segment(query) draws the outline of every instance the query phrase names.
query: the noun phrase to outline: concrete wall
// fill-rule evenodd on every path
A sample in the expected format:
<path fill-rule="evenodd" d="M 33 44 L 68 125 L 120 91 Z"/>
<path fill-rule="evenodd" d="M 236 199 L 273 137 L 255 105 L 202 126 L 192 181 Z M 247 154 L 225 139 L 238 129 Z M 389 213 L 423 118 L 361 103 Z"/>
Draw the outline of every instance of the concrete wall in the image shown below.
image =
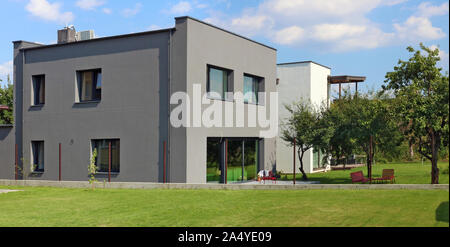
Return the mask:
<path fill-rule="evenodd" d="M 310 100 L 312 104 L 318 106 L 323 102 L 327 102 L 328 92 L 329 89 L 327 80 L 327 76 L 330 75 L 330 69 L 312 62 L 299 62 L 301 63 L 283 64 L 277 66 L 277 78 L 279 78 L 279 83 L 277 87 L 279 95 L 279 122 L 281 127 L 282 125 L 290 115 L 284 106 L 285 104 L 289 105 L 300 100 Z M 277 165 L 277 169 L 287 173 L 293 173 L 293 147 L 289 147 L 279 136 L 277 139 L 276 155 Z M 313 172 L 313 150 L 311 149 L 305 153 L 303 158 L 304 170 L 307 174 Z M 296 154 L 296 172 L 299 172 L 298 168 L 300 164 L 297 153 Z"/>
<path fill-rule="evenodd" d="M 265 78 L 265 92 L 276 92 L 276 50 L 270 48 L 209 25 L 190 18 L 177 19 L 176 33 L 183 28 L 187 28 L 187 71 L 186 78 L 188 95 L 193 96 L 193 84 L 201 84 L 201 95 L 206 94 L 207 74 L 207 65 L 213 65 L 233 70 L 234 92 L 243 92 L 243 76 L 245 72 Z M 248 127 L 246 119 L 244 127 L 191 127 L 186 129 L 186 183 L 206 183 L 206 163 L 207 155 L 206 151 L 207 143 L 207 137 L 259 137 L 262 129 L 257 127 Z M 260 164 L 261 168 L 272 169 L 275 165 L 275 138 L 268 138 L 263 141 L 263 159 Z M 223 103 L 222 119 L 225 119 L 225 114 L 230 113 L 229 109 L 236 107 L 235 101 L 211 100 L 210 104 Z M 253 108 L 256 113 L 259 107 L 263 110 L 269 109 L 271 103 L 267 98 L 264 105 L 257 105 L 245 104 L 243 109 L 246 113 L 248 108 Z M 206 104 L 201 106 L 202 112 L 211 105 Z M 233 126 L 236 126 L 236 119 L 233 117 Z M 191 101 L 191 109 L 194 110 L 194 103 Z M 191 121 L 194 114 L 191 110 Z"/>
<path fill-rule="evenodd" d="M 15 177 L 15 132 L 13 126 L 7 125 L 0 125 L 0 179 L 14 179 Z"/>
<path fill-rule="evenodd" d="M 87 168 L 90 159 L 91 139 L 120 138 L 120 173 L 112 175 L 112 181 L 142 181 L 157 182 L 162 180 L 162 141 L 167 138 L 167 111 L 161 111 L 161 102 L 167 102 L 168 66 L 168 49 L 169 31 L 111 39 L 105 39 L 89 42 L 78 42 L 64 45 L 24 50 L 14 53 L 23 53 L 23 70 L 19 60 L 15 60 L 16 88 L 16 102 L 23 102 L 23 106 L 16 105 L 23 113 L 22 120 L 18 123 L 23 131 L 23 137 L 18 139 L 24 143 L 19 152 L 24 161 L 24 170 L 29 172 L 29 164 L 31 160 L 31 140 L 44 140 L 45 171 L 41 174 L 34 174 L 28 179 L 58 180 L 58 144 L 62 143 L 62 180 L 88 180 Z M 102 97 L 99 103 L 76 103 L 76 70 L 102 68 Z M 45 105 L 40 107 L 31 106 L 32 75 L 45 74 L 46 84 Z M 107 179 L 107 175 L 97 175 L 99 180 Z"/>

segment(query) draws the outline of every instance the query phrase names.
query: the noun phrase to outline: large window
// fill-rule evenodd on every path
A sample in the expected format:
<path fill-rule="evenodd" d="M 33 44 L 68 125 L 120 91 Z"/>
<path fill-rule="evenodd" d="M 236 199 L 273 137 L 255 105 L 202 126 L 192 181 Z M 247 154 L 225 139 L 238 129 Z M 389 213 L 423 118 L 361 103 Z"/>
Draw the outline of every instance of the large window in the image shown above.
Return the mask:
<path fill-rule="evenodd" d="M 92 140 L 92 153 L 96 149 L 97 155 L 95 160 L 95 164 L 97 167 L 99 172 L 109 172 L 109 157 L 111 157 L 111 172 L 116 172 L 116 173 L 120 172 L 120 139 L 99 139 L 97 140 Z M 111 151 L 110 153 L 109 146 L 111 144 Z"/>
<path fill-rule="evenodd" d="M 263 86 L 264 81 L 263 78 L 244 74 L 243 89 L 244 98 L 244 102 L 247 103 L 258 104 L 259 102 L 258 97 L 258 93 L 264 91 L 264 84 Z"/>
<path fill-rule="evenodd" d="M 225 100 L 230 98 L 227 98 L 227 92 L 233 92 L 233 86 L 232 71 L 230 70 L 217 67 L 209 65 L 207 75 L 207 89 L 208 95 L 212 98 Z"/>
<path fill-rule="evenodd" d="M 96 70 L 77 71 L 78 87 L 78 96 L 79 102 L 94 101 L 101 101 L 102 78 L 102 74 L 101 69 L 94 69 Z"/>
<path fill-rule="evenodd" d="M 32 141 L 32 172 L 44 172 L 44 142 L 42 141 Z"/>
<path fill-rule="evenodd" d="M 33 95 L 32 104 L 35 105 L 41 105 L 45 104 L 45 75 L 34 75 L 36 76 L 32 76 L 32 97 Z"/>
<path fill-rule="evenodd" d="M 218 182 L 225 183 L 242 182 L 256 179 L 257 177 L 259 149 L 259 139 L 255 138 L 207 138 L 207 182 Z"/>

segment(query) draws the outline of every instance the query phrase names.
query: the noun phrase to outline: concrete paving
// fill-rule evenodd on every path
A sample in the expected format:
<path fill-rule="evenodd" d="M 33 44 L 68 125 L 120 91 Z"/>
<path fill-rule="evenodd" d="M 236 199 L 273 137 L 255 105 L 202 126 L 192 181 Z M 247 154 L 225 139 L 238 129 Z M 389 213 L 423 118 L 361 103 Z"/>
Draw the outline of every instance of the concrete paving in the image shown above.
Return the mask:
<path fill-rule="evenodd" d="M 197 184 L 175 183 L 167 183 L 129 182 L 113 182 L 109 183 L 97 182 L 95 185 L 96 188 L 106 188 L 111 189 L 115 188 L 130 189 L 207 189 L 230 190 L 299 190 L 322 189 L 330 190 L 339 189 L 349 189 L 353 190 L 364 189 L 387 190 L 401 190 L 405 189 L 410 190 L 449 190 L 449 184 L 372 184 L 313 184 L 297 183 L 294 185 L 289 183 L 287 184 L 282 184 L 277 180 L 277 184 L 266 181 L 266 184 L 262 184 L 258 182 L 253 183 L 219 184 Z M 90 188 L 91 186 L 88 181 L 59 181 L 37 180 L 4 180 L 0 179 L 0 185 L 7 186 L 40 186 L 53 187 L 76 188 Z M 287 183 L 289 181 L 282 181 Z"/>

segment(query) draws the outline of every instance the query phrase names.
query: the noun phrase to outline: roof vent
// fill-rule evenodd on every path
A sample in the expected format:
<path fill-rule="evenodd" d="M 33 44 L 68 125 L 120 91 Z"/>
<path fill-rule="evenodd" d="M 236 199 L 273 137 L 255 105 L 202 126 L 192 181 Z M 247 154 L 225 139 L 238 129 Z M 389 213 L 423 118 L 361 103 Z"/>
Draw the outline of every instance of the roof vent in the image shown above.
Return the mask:
<path fill-rule="evenodd" d="M 58 30 L 58 44 L 73 42 L 77 41 L 76 40 L 76 31 L 73 25 L 70 25 L 70 26 L 63 28 L 65 29 Z"/>
<path fill-rule="evenodd" d="M 76 33 L 76 40 L 78 41 L 94 39 L 95 37 L 94 31 L 92 30 L 88 30 L 86 31 L 81 31 Z"/>

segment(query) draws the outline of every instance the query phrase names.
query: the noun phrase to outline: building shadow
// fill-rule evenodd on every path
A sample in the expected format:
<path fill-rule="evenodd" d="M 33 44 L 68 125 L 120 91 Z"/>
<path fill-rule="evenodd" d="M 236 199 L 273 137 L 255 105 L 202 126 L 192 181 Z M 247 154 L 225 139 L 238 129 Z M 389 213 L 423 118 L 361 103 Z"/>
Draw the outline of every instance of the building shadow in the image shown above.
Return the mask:
<path fill-rule="evenodd" d="M 440 221 L 449 223 L 449 201 L 445 201 L 447 202 L 443 202 L 437 207 L 436 212 L 436 221 Z"/>

